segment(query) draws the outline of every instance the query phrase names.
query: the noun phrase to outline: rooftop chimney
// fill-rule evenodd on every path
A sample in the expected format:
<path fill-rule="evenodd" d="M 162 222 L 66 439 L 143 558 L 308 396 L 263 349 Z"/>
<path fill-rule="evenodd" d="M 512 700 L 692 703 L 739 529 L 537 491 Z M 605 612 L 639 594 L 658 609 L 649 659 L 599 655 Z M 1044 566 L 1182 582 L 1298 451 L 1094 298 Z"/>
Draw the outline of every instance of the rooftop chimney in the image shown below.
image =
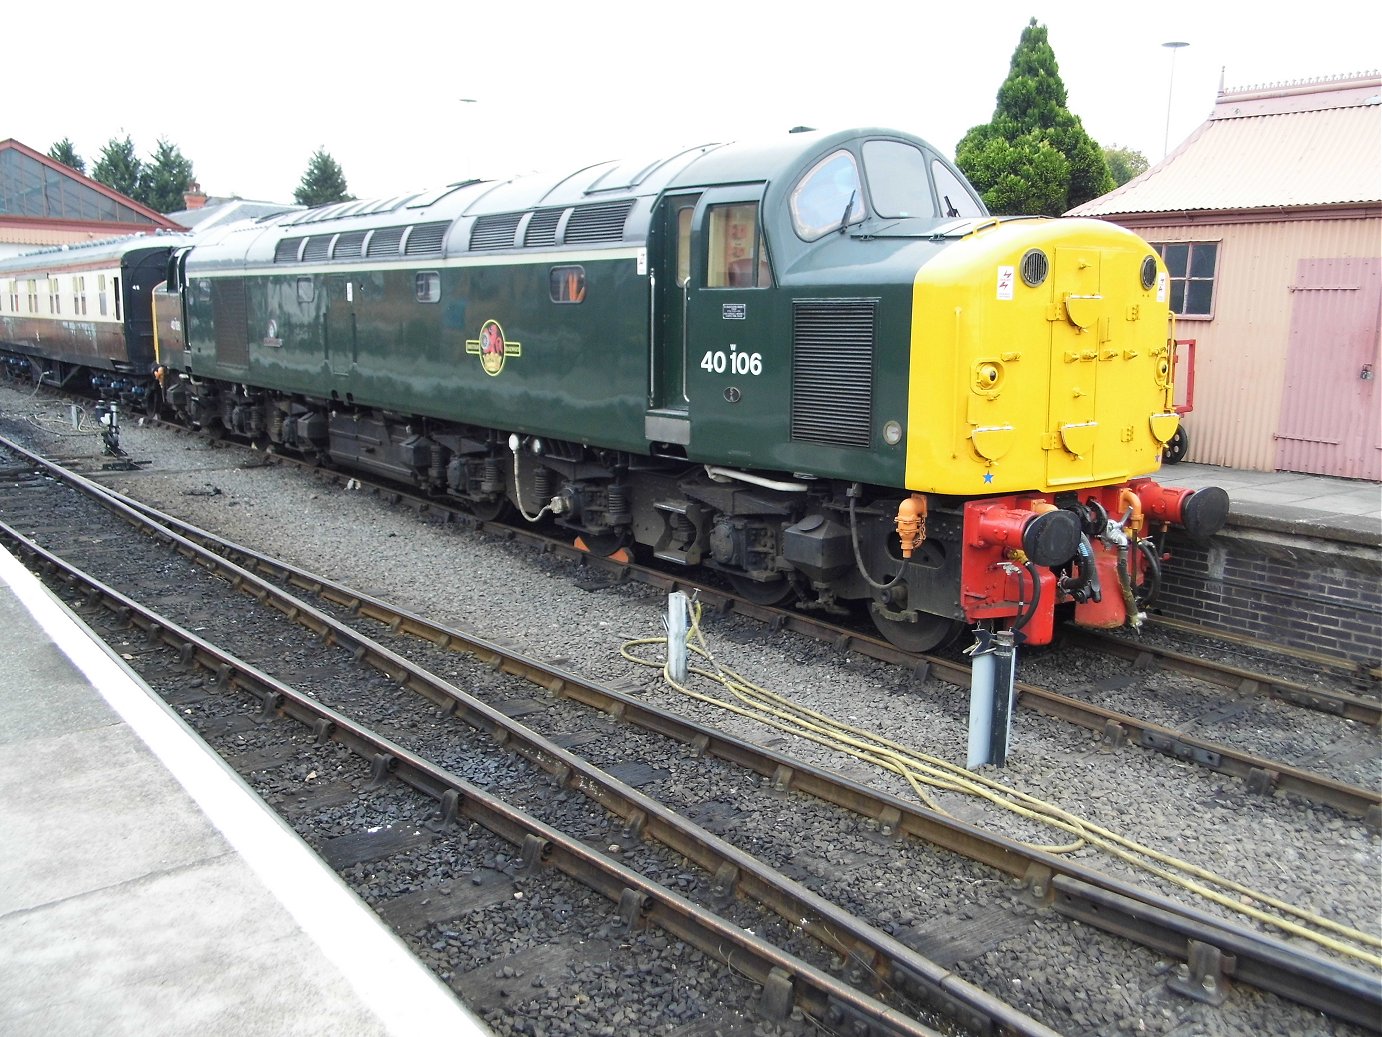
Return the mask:
<path fill-rule="evenodd" d="M 199 182 L 193 181 L 189 183 L 188 188 L 184 195 L 185 208 L 189 210 L 199 209 L 205 206 L 208 200 L 207 196 L 201 192 Z"/>

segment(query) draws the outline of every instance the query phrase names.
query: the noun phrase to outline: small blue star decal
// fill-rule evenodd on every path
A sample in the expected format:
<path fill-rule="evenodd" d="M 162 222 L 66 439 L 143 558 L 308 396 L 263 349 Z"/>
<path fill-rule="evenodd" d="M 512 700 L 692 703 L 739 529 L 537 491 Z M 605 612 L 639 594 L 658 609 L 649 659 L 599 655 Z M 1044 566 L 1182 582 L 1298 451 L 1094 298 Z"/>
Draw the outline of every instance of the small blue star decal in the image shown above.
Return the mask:
<path fill-rule="evenodd" d="M 991 484 L 993 481 L 993 473 L 987 471 L 984 475 L 984 484 Z"/>

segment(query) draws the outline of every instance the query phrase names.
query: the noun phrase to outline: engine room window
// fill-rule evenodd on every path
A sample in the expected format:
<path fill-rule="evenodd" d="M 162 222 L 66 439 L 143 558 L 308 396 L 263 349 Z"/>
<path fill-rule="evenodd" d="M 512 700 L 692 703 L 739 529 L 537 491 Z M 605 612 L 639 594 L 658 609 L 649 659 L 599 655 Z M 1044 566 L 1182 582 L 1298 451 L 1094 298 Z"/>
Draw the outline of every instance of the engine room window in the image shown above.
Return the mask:
<path fill-rule="evenodd" d="M 586 290 L 586 280 L 584 268 L 580 266 L 562 266 L 552 268 L 549 275 L 549 297 L 553 303 L 580 303 L 584 301 Z"/>
<path fill-rule="evenodd" d="M 926 155 L 916 146 L 896 141 L 869 141 L 863 145 L 862 154 L 874 211 L 880 216 L 889 218 L 932 217 L 936 215 L 927 169 Z"/>
<path fill-rule="evenodd" d="M 441 295 L 440 276 L 438 272 L 432 271 L 420 272 L 415 275 L 415 300 L 420 303 L 435 303 L 439 301 Z"/>
<path fill-rule="evenodd" d="M 796 231 L 805 241 L 815 240 L 834 230 L 838 230 L 845 223 L 863 219 L 865 212 L 861 181 L 856 160 L 850 152 L 842 150 L 824 158 L 808 171 L 790 195 L 790 208 Z"/>
<path fill-rule="evenodd" d="M 1217 273 L 1217 241 L 1158 243 L 1153 246 L 1163 258 L 1170 276 L 1170 300 L 1172 312 L 1179 316 L 1209 318 L 1213 317 L 1214 286 Z"/>
<path fill-rule="evenodd" d="M 758 226 L 758 204 L 754 202 L 712 206 L 707 211 L 708 244 L 707 287 L 770 287 L 773 282 L 765 240 Z"/>
<path fill-rule="evenodd" d="M 300 277 L 296 279 L 296 293 L 298 302 L 304 304 L 309 304 L 314 301 L 315 291 L 314 281 L 309 277 Z"/>
<path fill-rule="evenodd" d="M 942 162 L 933 160 L 932 165 L 932 172 L 941 209 L 941 216 L 948 218 L 980 217 L 986 215 L 982 205 L 974 196 L 969 187 L 946 166 Z"/>

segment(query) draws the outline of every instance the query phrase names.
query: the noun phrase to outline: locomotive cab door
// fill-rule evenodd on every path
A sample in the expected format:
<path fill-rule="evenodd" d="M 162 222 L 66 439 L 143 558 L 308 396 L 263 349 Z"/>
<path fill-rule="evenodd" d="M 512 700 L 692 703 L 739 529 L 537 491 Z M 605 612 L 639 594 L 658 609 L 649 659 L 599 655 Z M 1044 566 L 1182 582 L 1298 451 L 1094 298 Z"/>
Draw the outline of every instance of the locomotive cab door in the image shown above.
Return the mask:
<path fill-rule="evenodd" d="M 690 441 L 689 396 L 687 390 L 687 311 L 692 285 L 692 239 L 693 219 L 700 194 L 672 195 L 662 201 L 660 214 L 655 218 L 650 253 L 651 332 L 645 436 L 652 444 L 663 444 L 671 449 L 687 447 Z"/>

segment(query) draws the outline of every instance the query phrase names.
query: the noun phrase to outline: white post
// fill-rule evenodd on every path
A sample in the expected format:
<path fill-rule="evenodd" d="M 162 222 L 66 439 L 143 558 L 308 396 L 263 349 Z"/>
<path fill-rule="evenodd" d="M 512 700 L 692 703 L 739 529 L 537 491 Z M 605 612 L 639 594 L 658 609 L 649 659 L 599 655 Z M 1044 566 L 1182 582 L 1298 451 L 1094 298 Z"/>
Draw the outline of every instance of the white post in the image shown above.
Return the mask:
<path fill-rule="evenodd" d="M 687 680 L 688 658 L 687 639 L 690 610 L 690 600 L 684 592 L 674 592 L 669 595 L 667 623 L 667 668 L 672 680 L 682 684 Z"/>
<path fill-rule="evenodd" d="M 968 736 L 967 769 L 973 770 L 992 761 L 992 733 L 995 663 L 990 631 L 981 628 L 974 630 L 976 642 L 968 651 L 971 656 L 971 688 Z"/>

